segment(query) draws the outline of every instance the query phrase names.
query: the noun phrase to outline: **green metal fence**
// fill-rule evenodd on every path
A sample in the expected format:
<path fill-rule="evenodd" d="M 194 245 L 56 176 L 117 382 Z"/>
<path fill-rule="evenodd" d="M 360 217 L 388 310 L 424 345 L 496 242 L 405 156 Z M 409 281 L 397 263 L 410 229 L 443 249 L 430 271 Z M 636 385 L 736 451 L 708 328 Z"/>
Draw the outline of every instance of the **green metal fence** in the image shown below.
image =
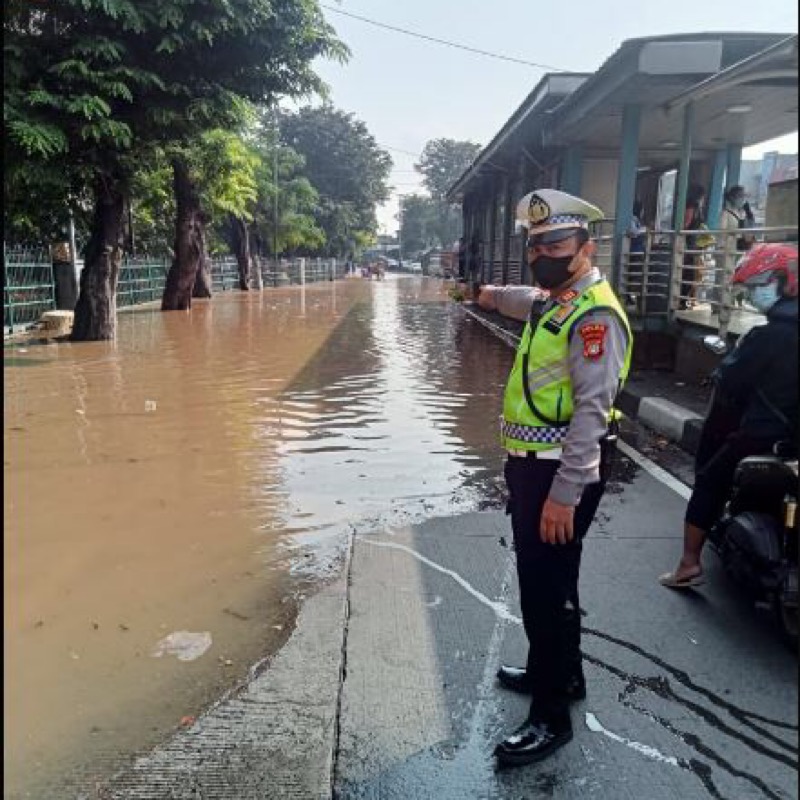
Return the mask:
<path fill-rule="evenodd" d="M 55 308 L 55 289 L 54 276 L 50 252 L 47 247 L 35 248 L 12 247 L 4 245 L 3 289 L 4 293 L 4 328 L 10 332 L 23 328 L 37 321 L 44 312 Z"/>
<path fill-rule="evenodd" d="M 142 257 L 126 257 L 121 265 L 117 288 L 117 309 L 125 308 L 149 302 L 161 300 L 171 262 L 169 258 L 163 257 L 140 256 Z"/>
<path fill-rule="evenodd" d="M 239 282 L 237 261 L 233 256 L 218 256 L 211 258 L 212 291 L 225 291 L 238 288 Z"/>
<path fill-rule="evenodd" d="M 46 247 L 28 247 L 8 246 L 4 244 L 4 326 L 7 333 L 36 323 L 44 312 L 55 308 L 56 301 L 55 280 L 50 250 Z M 126 256 L 121 264 L 116 296 L 118 309 L 161 300 L 171 262 L 170 257 L 146 256 L 132 257 Z M 339 263 L 334 259 L 283 259 L 278 262 L 256 260 L 256 268 L 260 268 L 265 287 L 316 282 L 342 277 L 345 270 L 344 262 Z M 235 289 L 239 286 L 238 266 L 234 256 L 216 256 L 211 259 L 212 290 L 217 292 Z"/>

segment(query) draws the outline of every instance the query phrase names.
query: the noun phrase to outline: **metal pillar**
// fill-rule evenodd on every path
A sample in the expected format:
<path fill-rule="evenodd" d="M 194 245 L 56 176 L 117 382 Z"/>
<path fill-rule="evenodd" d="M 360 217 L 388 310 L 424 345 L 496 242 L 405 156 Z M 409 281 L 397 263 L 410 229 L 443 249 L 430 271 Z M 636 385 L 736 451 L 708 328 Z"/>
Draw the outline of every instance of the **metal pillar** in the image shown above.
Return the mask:
<path fill-rule="evenodd" d="M 727 159 L 726 184 L 728 188 L 739 184 L 740 178 L 742 154 L 742 145 L 730 144 L 727 148 Z"/>
<path fill-rule="evenodd" d="M 616 193 L 614 229 L 614 240 L 611 283 L 615 288 L 619 288 L 621 273 L 622 243 L 631 221 L 635 193 L 638 159 L 638 152 L 641 112 L 639 104 L 626 104 L 623 109 L 622 124 L 622 135 Z"/>
<path fill-rule="evenodd" d="M 718 227 L 720 214 L 722 209 L 725 184 L 725 179 L 727 155 L 725 150 L 719 150 L 715 152 L 712 171 L 708 205 L 707 220 L 708 227 L 713 229 Z"/>
<path fill-rule="evenodd" d="M 576 195 L 580 194 L 582 182 L 583 149 L 581 145 L 576 144 L 568 147 L 564 153 L 561 163 L 560 174 L 559 188 L 563 191 Z M 638 132 L 637 134 L 637 145 L 638 143 Z"/>
<path fill-rule="evenodd" d="M 491 194 L 489 216 L 488 223 L 489 229 L 488 268 L 488 275 L 484 274 L 484 278 L 483 283 L 489 284 L 493 281 L 494 256 L 496 239 L 497 213 L 497 204 L 498 194 L 496 177 L 490 181 L 490 190 Z M 487 264 L 483 263 L 484 273 L 487 273 Z"/>
<path fill-rule="evenodd" d="M 673 211 L 673 229 L 677 231 L 683 228 L 684 218 L 686 209 L 692 146 L 692 132 L 694 117 L 694 107 L 692 103 L 688 103 L 684 108 L 683 132 L 681 146 L 680 162 L 676 182 L 676 196 Z"/>
<path fill-rule="evenodd" d="M 510 250 L 510 243 L 512 223 L 514 215 L 514 210 L 512 207 L 512 195 L 513 185 L 510 176 L 507 172 L 503 179 L 503 208 L 501 258 L 502 280 L 503 285 L 508 285 L 508 265 Z"/>

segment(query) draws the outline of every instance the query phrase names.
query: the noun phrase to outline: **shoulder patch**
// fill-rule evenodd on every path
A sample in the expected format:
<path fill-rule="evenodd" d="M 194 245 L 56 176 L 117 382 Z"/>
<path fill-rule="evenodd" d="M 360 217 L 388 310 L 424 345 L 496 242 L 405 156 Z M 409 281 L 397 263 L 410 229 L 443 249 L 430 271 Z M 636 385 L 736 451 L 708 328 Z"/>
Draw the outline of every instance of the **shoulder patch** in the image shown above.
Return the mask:
<path fill-rule="evenodd" d="M 603 355 L 605 338 L 608 328 L 607 324 L 590 322 L 582 325 L 578 328 L 578 332 L 583 342 L 583 358 L 590 360 L 597 360 Z"/>

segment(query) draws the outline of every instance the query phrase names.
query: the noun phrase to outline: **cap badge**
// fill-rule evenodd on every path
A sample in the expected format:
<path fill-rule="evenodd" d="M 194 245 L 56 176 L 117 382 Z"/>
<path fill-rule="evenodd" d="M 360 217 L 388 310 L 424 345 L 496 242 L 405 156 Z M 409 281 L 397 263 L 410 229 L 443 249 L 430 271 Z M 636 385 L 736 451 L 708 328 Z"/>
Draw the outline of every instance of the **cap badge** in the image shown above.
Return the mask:
<path fill-rule="evenodd" d="M 547 220 L 551 213 L 551 209 L 547 202 L 538 195 L 534 194 L 531 198 L 528 211 L 529 222 L 534 225 L 540 224 Z"/>

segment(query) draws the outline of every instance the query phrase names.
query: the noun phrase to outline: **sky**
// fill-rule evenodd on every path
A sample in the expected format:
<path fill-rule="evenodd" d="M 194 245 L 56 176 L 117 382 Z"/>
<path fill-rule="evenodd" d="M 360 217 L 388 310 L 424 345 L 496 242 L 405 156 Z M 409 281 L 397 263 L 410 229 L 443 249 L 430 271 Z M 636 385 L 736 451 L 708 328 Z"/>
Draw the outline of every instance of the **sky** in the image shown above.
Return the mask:
<path fill-rule="evenodd" d="M 316 68 L 329 86 L 332 104 L 361 118 L 381 145 L 388 150 L 394 162 L 392 199 L 377 212 L 381 232 L 395 232 L 399 195 L 418 192 L 422 181 L 412 168 L 427 140 L 443 137 L 469 140 L 486 145 L 547 70 L 486 57 L 421 40 L 340 15 L 335 9 L 442 39 L 559 69 L 594 72 L 626 39 L 686 32 L 721 31 L 798 32 L 798 15 L 795 0 L 671 0 L 668 4 L 637 0 L 620 0 L 541 3 L 521 0 L 320 0 L 325 16 L 353 53 L 346 65 L 320 61 Z M 765 151 L 797 152 L 797 132 L 744 152 L 744 158 L 759 158 Z"/>

